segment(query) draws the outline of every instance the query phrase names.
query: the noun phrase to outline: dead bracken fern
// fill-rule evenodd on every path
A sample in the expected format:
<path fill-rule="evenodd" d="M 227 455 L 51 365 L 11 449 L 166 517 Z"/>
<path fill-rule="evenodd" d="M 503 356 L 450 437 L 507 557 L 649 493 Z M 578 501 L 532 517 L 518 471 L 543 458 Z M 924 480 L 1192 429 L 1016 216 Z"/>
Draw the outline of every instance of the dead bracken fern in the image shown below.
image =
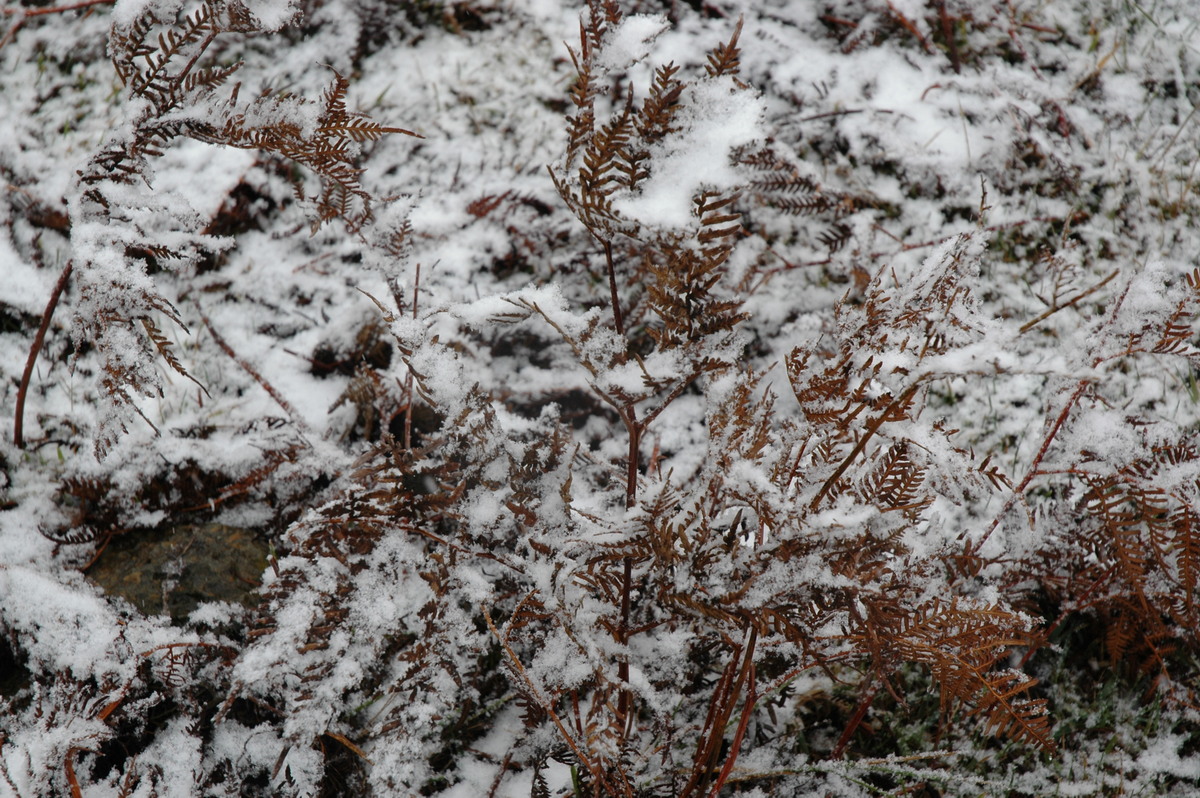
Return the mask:
<path fill-rule="evenodd" d="M 194 381 L 171 334 L 185 316 L 149 279 L 155 269 L 184 267 L 221 242 L 201 235 L 168 236 L 128 199 L 177 138 L 265 151 L 307 166 L 318 176 L 314 227 L 340 217 L 386 267 L 380 313 L 297 357 L 350 419 L 317 447 L 308 428 L 260 453 L 240 473 L 220 474 L 185 460 L 155 474 L 141 492 L 104 475 L 64 478 L 57 499 L 68 524 L 43 533 L 62 546 L 101 541 L 126 530 L 130 507 L 167 519 L 255 502 L 272 505 L 334 446 L 355 466 L 312 477 L 311 506 L 275 509 L 278 535 L 250 625 L 208 608 L 181 639 L 128 649 L 122 680 L 38 679 L 27 707 L 4 698 L 0 708 L 80 730 L 54 739 L 50 754 L 72 792 L 106 779 L 128 793 L 160 783 L 136 758 L 161 725 L 217 762 L 196 778 L 207 790 L 434 795 L 453 788 L 510 794 L 516 781 L 532 796 L 707 798 L 740 791 L 783 795 L 799 755 L 818 768 L 862 754 L 881 698 L 920 703 L 914 679 L 933 685 L 942 727 L 962 720 L 1038 753 L 1056 750 L 1050 701 L 1029 665 L 1064 621 L 1084 614 L 1098 624 L 1108 660 L 1150 678 L 1167 699 L 1194 706 L 1195 685 L 1179 675 L 1177 652 L 1195 652 L 1200 632 L 1200 447 L 1196 431 L 1141 417 L 1105 385 L 1105 375 L 1154 358 L 1196 369 L 1200 271 L 1148 268 L 1099 311 L 1119 273 L 1091 275 L 1068 244 L 1039 256 L 1026 315 L 997 319 L 978 286 L 993 253 L 984 226 L 945 238 L 922 263 L 901 259 L 863 271 L 858 243 L 868 198 L 828 190 L 768 136 L 728 143 L 718 168 L 679 188 L 669 213 L 642 203 L 695 127 L 725 124 L 717 110 L 756 100 L 740 71 L 742 22 L 690 69 L 668 64 L 633 73 L 611 51 L 650 26 L 602 0 L 589 2 L 575 49 L 565 148 L 549 173 L 596 281 L 564 269 L 554 284 L 530 264 L 531 285 L 455 305 L 420 302 L 422 231 L 405 219 L 377 225 L 359 173 L 360 146 L 395 132 L 349 110 L 343 75 L 315 101 L 278 93 L 239 99 L 235 64 L 209 65 L 208 48 L 224 33 L 254 33 L 259 26 L 241 4 L 211 0 L 178 20 L 145 15 L 114 31 L 113 63 L 139 111 L 84 169 L 78 188 L 80 239 L 96 245 L 74 261 L 83 294 L 79 337 L 100 347 L 105 396 L 121 411 L 138 412 L 138 398 L 162 392 L 158 364 Z M 861 271 L 859 283 L 809 328 L 789 316 L 787 343 L 773 350 L 758 339 L 754 218 L 817 219 L 806 243 Z M 979 452 L 941 413 L 959 384 L 1000 384 L 1009 377 L 1048 384 L 1030 442 Z M 471 186 L 459 206 L 468 223 L 510 224 L 520 209 L 544 213 L 522 187 Z M 884 32 L 943 49 L 956 72 L 975 57 L 928 30 L 954 18 L 937 2 L 923 21 L 889 8 Z M 1028 364 L 1019 355 L 1030 339 L 1076 311 L 1087 325 L 1060 362 Z M 291 403 L 199 313 L 215 343 L 275 400 L 287 418 L 261 417 L 232 436 L 301 425 Z M 531 385 L 483 385 L 474 365 L 511 358 Z M 124 415 L 107 418 L 97 451 L 113 446 Z M 873 33 L 855 29 L 845 46 L 867 46 Z"/>
<path fill-rule="evenodd" d="M 127 25 L 114 24 L 110 44 L 111 58 L 132 110 L 129 129 L 111 138 L 79 173 L 79 194 L 74 225 L 78 254 L 64 269 L 64 280 L 73 273 L 82 298 L 75 320 L 75 337 L 95 345 L 103 355 L 101 383 L 108 409 L 102 414 L 94 448 L 102 457 L 118 439 L 130 411 L 154 427 L 138 407 L 137 398 L 163 395 L 162 381 L 155 367 L 155 353 L 174 371 L 194 382 L 154 317 L 163 316 L 184 332 L 188 330 L 175 304 L 158 292 L 147 274 L 158 268 L 188 268 L 204 254 L 226 247 L 225 241 L 196 231 L 172 236 L 173 245 L 159 244 L 161 222 L 149 223 L 148 204 L 189 231 L 188 208 L 150 194 L 141 207 L 129 204 L 128 188 L 152 181 L 152 163 L 175 139 L 190 138 L 215 144 L 260 150 L 308 166 L 320 177 L 322 188 L 314 198 L 314 228 L 339 217 L 355 232 L 373 218 L 371 199 L 358 182 L 360 145 L 391 133 L 415 134 L 405 129 L 386 127 L 346 108 L 347 79 L 335 73 L 334 81 L 318 103 L 314 129 L 303 123 L 310 100 L 268 93 L 240 104 L 238 84 L 223 98 L 217 96 L 241 65 L 204 65 L 207 50 L 221 35 L 259 33 L 261 26 L 241 2 L 212 0 L 180 18 L 162 18 L 152 6 Z M 56 303 L 52 300 L 45 313 L 48 319 Z M 35 344 L 29 362 L 36 358 L 39 347 Z"/>
<path fill-rule="evenodd" d="M 1048 713 L 1032 678 L 1009 667 L 1010 656 L 1041 641 L 1036 621 L 1010 605 L 932 587 L 959 569 L 969 546 L 927 549 L 915 544 L 933 525 L 932 506 L 979 493 L 1009 494 L 1012 482 L 994 463 L 953 445 L 952 431 L 922 417 L 929 388 L 989 333 L 969 285 L 982 249 L 971 235 L 953 242 L 919 272 L 901 279 L 881 269 L 860 303 L 843 303 L 828 340 L 795 348 L 785 365 L 797 412 L 783 412 L 763 376 L 737 367 L 742 303 L 722 282 L 741 231 L 737 187 L 697 193 L 689 226 L 667 230 L 619 211 L 617 201 L 655 177 L 655 136 L 669 136 L 689 97 L 674 67 L 657 69 L 648 101 L 625 100 L 600 117 L 597 54 L 623 19 L 614 6 L 593 4 L 581 35 L 566 157 L 552 172 L 561 197 L 602 249 L 612 300 L 606 311 L 577 312 L 554 290 L 531 289 L 506 297 L 510 309 L 491 317 L 501 326 L 540 326 L 566 346 L 623 442 L 624 456 L 609 458 L 580 447 L 552 412 L 515 426 L 502 402 L 433 373 L 458 356 L 391 311 L 398 352 L 413 378 L 414 392 L 442 418 L 441 429 L 410 448 L 386 437 L 367 454 L 351 484 L 317 516 L 292 529 L 294 558 L 272 586 L 246 664 L 277 656 L 301 676 L 240 681 L 239 693 L 282 702 L 292 750 L 309 748 L 320 733 L 356 738 L 373 761 L 388 761 L 389 788 L 437 790 L 435 774 L 403 753 L 431 741 L 422 713 L 454 718 L 455 695 L 486 715 L 486 700 L 506 691 L 520 707 L 523 725 L 504 761 L 554 759 L 572 767 L 581 794 L 629 797 L 650 789 L 688 798 L 719 793 L 752 740 L 750 724 L 761 703 L 806 670 L 822 670 L 896 692 L 902 666 L 923 666 L 940 687 L 946 714 L 962 706 L 987 729 L 1045 750 L 1053 749 Z M 644 447 L 662 414 L 688 392 L 703 398 L 703 465 L 682 479 L 655 471 Z M 365 613 L 372 580 L 403 578 L 425 598 L 417 618 L 382 618 Z M 336 715 L 337 699 L 321 683 L 352 660 L 356 676 L 339 688 L 375 697 L 382 707 L 357 728 Z M 709 79 L 732 79 L 736 72 L 736 35 L 709 58 Z M 845 726 L 838 754 L 855 735 L 871 703 L 867 699 Z M 301 607 L 312 621 L 299 633 L 276 622 Z M 367 625 L 360 644 L 346 646 L 345 625 Z M 502 688 L 488 680 L 488 661 L 507 675 Z M 662 647 L 666 633 L 687 641 L 680 651 Z M 681 667 L 693 682 L 679 693 Z M 660 695 L 681 703 L 667 713 Z"/>

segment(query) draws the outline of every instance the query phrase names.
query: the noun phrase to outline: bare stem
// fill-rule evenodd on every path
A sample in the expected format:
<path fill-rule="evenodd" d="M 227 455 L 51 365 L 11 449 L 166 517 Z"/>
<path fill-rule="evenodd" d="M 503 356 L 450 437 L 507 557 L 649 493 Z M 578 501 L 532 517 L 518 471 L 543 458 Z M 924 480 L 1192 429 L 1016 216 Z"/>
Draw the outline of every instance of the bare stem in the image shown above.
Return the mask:
<path fill-rule="evenodd" d="M 631 406 L 626 409 L 626 423 L 629 435 L 629 448 L 626 479 L 626 507 L 631 508 L 636 504 L 640 441 L 643 428 L 636 418 L 636 411 Z M 621 617 L 618 632 L 618 643 L 623 646 L 628 646 L 631 613 L 632 575 L 633 566 L 632 558 L 627 556 L 623 562 L 621 594 Z M 618 701 L 618 711 L 623 723 L 623 729 L 627 735 L 632 729 L 632 695 L 627 686 L 621 692 Z M 618 678 L 625 685 L 629 683 L 630 667 L 627 652 L 618 663 Z"/>
<path fill-rule="evenodd" d="M 79 10 L 98 5 L 112 4 L 116 0 L 83 0 L 83 1 L 64 5 L 44 8 L 8 8 L 0 9 L 0 14 L 7 16 L 16 16 L 31 17 Z"/>
<path fill-rule="evenodd" d="M 407 451 L 411 451 L 411 436 L 413 409 L 413 373 L 410 367 L 406 379 L 407 405 L 405 409 L 404 430 L 404 446 Z M 420 263 L 416 263 L 413 293 L 412 316 L 414 320 L 417 318 L 419 293 L 420 273 Z"/>
<path fill-rule="evenodd" d="M 611 240 L 601 239 L 605 255 L 610 288 L 611 300 L 615 325 L 618 334 L 625 336 L 624 322 L 619 300 Z"/>
<path fill-rule="evenodd" d="M 310 429 L 302 417 L 279 391 L 251 364 L 239 355 L 217 331 L 208 317 L 197 308 L 202 320 L 218 347 L 262 387 L 267 393 L 286 413 L 299 430 L 304 433 L 309 433 Z"/>
<path fill-rule="evenodd" d="M 1031 465 L 1021 483 L 1014 488 L 1011 495 L 984 534 L 971 548 L 977 552 L 999 526 L 1004 516 L 1017 502 L 1022 500 L 1025 492 L 1032 480 L 1040 474 L 1040 466 L 1056 437 L 1077 403 L 1091 384 L 1090 380 L 1081 380 L 1070 396 L 1045 437 Z"/>
<path fill-rule="evenodd" d="M 55 309 L 73 270 L 73 261 L 68 261 L 61 274 L 53 290 L 42 316 L 41 322 L 30 350 L 17 394 L 14 424 L 14 445 L 19 449 L 24 449 L 23 428 L 23 416 L 26 397 L 34 366 L 44 344 L 45 336 Z"/>

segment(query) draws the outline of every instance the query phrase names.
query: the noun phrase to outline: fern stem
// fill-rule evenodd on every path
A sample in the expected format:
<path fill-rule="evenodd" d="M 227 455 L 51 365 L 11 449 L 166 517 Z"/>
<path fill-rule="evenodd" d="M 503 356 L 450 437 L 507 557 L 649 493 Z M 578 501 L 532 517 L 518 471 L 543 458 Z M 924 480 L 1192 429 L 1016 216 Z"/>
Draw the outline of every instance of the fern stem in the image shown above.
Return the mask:
<path fill-rule="evenodd" d="M 407 403 L 405 410 L 404 425 L 404 448 L 411 453 L 411 438 L 413 407 L 413 372 L 410 366 L 407 374 L 405 387 Z M 412 317 L 417 320 L 420 277 L 420 262 L 415 267 L 413 294 Z"/>
<path fill-rule="evenodd" d="M 968 553 L 980 550 L 997 528 L 1008 511 L 1021 499 L 1032 480 L 1041 473 L 1039 468 L 1051 445 L 1077 403 L 1084 393 L 1091 385 L 1091 380 L 1085 379 L 1079 383 L 1065 404 L 1044 439 L 1031 465 L 1021 483 L 1013 490 L 1012 494 L 978 542 L 969 547 Z"/>
<path fill-rule="evenodd" d="M 709 798 L 717 798 L 721 789 L 727 781 L 737 760 L 748 726 L 751 713 L 757 701 L 756 686 L 756 670 L 753 660 L 757 636 L 757 627 L 752 625 L 743 661 L 742 672 L 739 678 L 738 691 L 746 684 L 746 697 L 740 719 L 728 752 L 726 760 L 709 794 Z M 733 701 L 739 696 L 735 693 Z"/>
<path fill-rule="evenodd" d="M 42 8 L 8 8 L 0 9 L 0 14 L 7 16 L 33 17 L 43 15 L 73 11 L 99 5 L 113 4 L 117 0 L 83 0 L 83 1 L 64 5 Z"/>
<path fill-rule="evenodd" d="M 625 336 L 624 322 L 619 300 L 612 249 L 611 240 L 603 239 L 601 241 L 605 254 L 615 326 L 619 335 Z"/>
<path fill-rule="evenodd" d="M 23 416 L 28 387 L 37 358 L 44 344 L 45 336 L 55 309 L 73 270 L 73 261 L 68 261 L 61 274 L 52 292 L 42 316 L 41 322 L 30 350 L 17 394 L 14 424 L 14 445 L 19 449 L 24 449 L 23 428 Z"/>
<path fill-rule="evenodd" d="M 755 693 L 755 671 L 753 663 L 758 631 L 753 621 L 748 621 L 745 644 L 741 645 L 734 644 L 734 654 L 717 683 L 700 735 L 701 741 L 697 749 L 689 781 L 679 795 L 684 798 L 702 794 L 714 798 L 731 773 L 750 713 L 757 700 Z M 747 698 L 735 737 L 734 744 L 727 753 L 727 759 L 709 791 L 709 782 L 718 761 L 724 739 L 724 733 L 739 697 L 748 682 L 749 686 Z"/>
<path fill-rule="evenodd" d="M 879 682 L 875 680 L 865 691 L 853 715 L 847 724 L 835 747 L 830 754 L 830 760 L 838 760 L 843 758 L 847 747 L 862 724 L 881 687 Z"/>
<path fill-rule="evenodd" d="M 311 446 L 305 437 L 311 430 L 303 418 L 291 405 L 283 395 L 251 364 L 239 355 L 217 331 L 208 317 L 196 306 L 202 320 L 218 347 L 262 387 L 267 393 L 286 413 L 302 434 L 306 445 Z"/>
<path fill-rule="evenodd" d="M 627 409 L 627 425 L 629 433 L 629 450 L 626 477 L 626 507 L 631 508 L 636 504 L 640 441 L 643 427 L 637 422 L 634 409 L 631 407 Z M 621 593 L 621 617 L 618 632 L 618 643 L 623 646 L 628 646 L 631 613 L 632 575 L 633 561 L 628 555 L 623 562 Z M 628 653 L 626 650 L 618 664 L 618 679 L 626 686 L 622 688 L 618 701 L 618 712 L 622 720 L 623 732 L 627 736 L 632 730 L 632 696 L 628 686 L 630 671 Z"/>

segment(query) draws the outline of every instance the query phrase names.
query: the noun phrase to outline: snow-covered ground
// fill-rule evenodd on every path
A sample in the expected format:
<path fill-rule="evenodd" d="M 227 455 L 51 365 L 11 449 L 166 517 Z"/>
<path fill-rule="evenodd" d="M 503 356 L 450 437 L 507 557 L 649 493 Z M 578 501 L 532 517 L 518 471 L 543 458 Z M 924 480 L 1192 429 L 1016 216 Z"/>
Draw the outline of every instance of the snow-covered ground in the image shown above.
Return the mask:
<path fill-rule="evenodd" d="M 117 3 L 4 6 L 0 55 L 0 651 L 0 795 L 877 795 L 924 783 L 929 795 L 1192 795 L 1200 786 L 1196 706 L 1200 623 L 1200 330 L 1196 171 L 1200 158 L 1200 18 L 1189 1 L 727 0 L 577 6 L 550 0 L 445 3 L 348 0 Z M 321 223 L 321 150 L 286 159 L 283 124 L 361 168 L 347 218 Z M 175 106 L 136 86 L 143 75 L 240 65 L 228 78 L 184 87 Z M 71 268 L 26 388 L 22 377 L 50 296 Z M 278 138 L 231 146 L 230 119 Z M 328 123 L 344 76 L 349 123 Z M 416 133 L 362 134 L 365 119 Z"/>

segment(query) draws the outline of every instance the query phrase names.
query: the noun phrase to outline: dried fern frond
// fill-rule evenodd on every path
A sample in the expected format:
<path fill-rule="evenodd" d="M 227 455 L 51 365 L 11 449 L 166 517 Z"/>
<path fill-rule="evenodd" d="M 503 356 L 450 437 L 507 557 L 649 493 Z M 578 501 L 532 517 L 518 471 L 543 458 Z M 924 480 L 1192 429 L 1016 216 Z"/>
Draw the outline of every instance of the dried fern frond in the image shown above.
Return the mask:
<path fill-rule="evenodd" d="M 162 332 L 161 330 L 150 317 L 142 317 L 141 322 L 148 337 L 162 359 L 175 371 L 192 382 L 208 396 L 208 390 L 186 370 L 172 351 L 173 344 Z"/>
<path fill-rule="evenodd" d="M 264 150 L 310 167 L 321 179 L 321 189 L 314 199 L 314 228 L 340 217 L 355 232 L 373 218 L 372 199 L 360 184 L 360 146 L 392 133 L 418 135 L 408 130 L 384 126 L 346 108 L 347 80 L 338 73 L 320 101 L 316 129 L 306 134 L 281 98 L 268 93 L 241 107 L 236 84 L 225 102 L 217 102 L 215 92 L 228 82 L 241 65 L 205 65 L 208 49 L 221 35 L 258 30 L 248 11 L 235 0 L 207 0 L 181 18 L 149 6 L 127 23 L 113 25 L 110 50 L 114 67 L 132 103 L 129 129 L 115 136 L 96 152 L 79 175 L 80 218 L 73 220 L 85 251 L 112 252 L 126 272 L 119 280 L 87 259 L 72 264 L 85 309 L 77 318 L 77 338 L 95 343 L 102 356 L 102 384 L 109 407 L 102 414 L 96 441 L 96 454 L 103 456 L 125 430 L 125 419 L 136 414 L 153 427 L 135 400 L 162 395 L 163 386 L 153 364 L 160 357 L 170 369 L 194 382 L 151 314 L 160 313 L 182 328 L 182 319 L 172 303 L 158 292 L 146 275 L 148 263 L 185 267 L 226 247 L 228 243 L 196 232 L 170 248 L 156 241 L 157 230 L 146 229 L 144 205 L 156 205 L 169 219 L 181 215 L 174 206 L 146 198 L 134 213 L 125 187 L 141 183 L 151 185 L 152 163 L 173 140 L 184 137 L 221 145 Z M 146 338 L 128 341 L 133 322 L 138 322 Z"/>
<path fill-rule="evenodd" d="M 1025 617 L 994 607 L 975 607 L 935 600 L 904 621 L 896 637 L 888 641 L 905 660 L 926 664 L 941 688 L 944 711 L 956 703 L 968 704 L 972 715 L 979 716 L 990 731 L 1052 751 L 1057 748 L 1051 736 L 1046 699 L 1028 697 L 1037 681 L 1018 671 L 995 667 L 1012 647 L 1032 644 L 1035 638 Z"/>
<path fill-rule="evenodd" d="M 745 18 L 740 17 L 728 42 L 718 45 L 708 56 L 705 68 L 710 77 L 717 77 L 726 76 L 735 77 L 740 69 L 738 41 L 741 34 Z"/>

